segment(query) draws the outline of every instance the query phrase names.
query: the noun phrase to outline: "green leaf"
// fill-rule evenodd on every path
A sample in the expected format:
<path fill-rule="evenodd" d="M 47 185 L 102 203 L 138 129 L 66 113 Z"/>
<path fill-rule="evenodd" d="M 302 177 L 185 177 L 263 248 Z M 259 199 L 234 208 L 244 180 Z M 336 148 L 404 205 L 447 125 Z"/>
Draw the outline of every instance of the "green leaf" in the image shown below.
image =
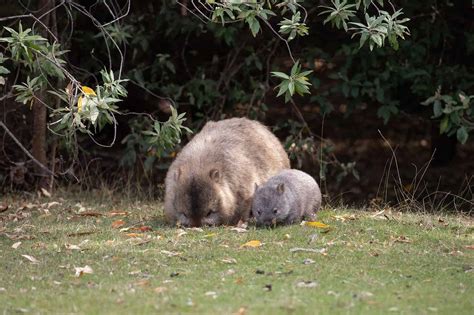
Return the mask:
<path fill-rule="evenodd" d="M 440 123 L 440 134 L 446 133 L 449 128 L 449 120 L 448 116 L 445 116 Z"/>
<path fill-rule="evenodd" d="M 399 45 L 396 34 L 390 34 L 389 38 L 388 36 L 389 42 L 391 46 L 394 50 L 398 50 L 399 49 Z"/>
<path fill-rule="evenodd" d="M 435 100 L 433 106 L 433 111 L 434 115 L 433 118 L 436 118 L 442 115 L 443 114 L 442 105 L 441 107 L 441 102 L 439 100 Z"/>
<path fill-rule="evenodd" d="M 364 31 L 361 35 L 360 41 L 359 48 L 362 48 L 365 43 L 369 37 L 369 33 L 365 32 Z"/>
<path fill-rule="evenodd" d="M 382 47 L 383 43 L 383 41 L 382 36 L 378 34 L 375 34 L 371 36 L 371 38 L 375 44 L 376 43 L 379 47 Z"/>
<path fill-rule="evenodd" d="M 290 75 L 289 77 L 287 74 L 280 72 L 271 72 L 272 75 L 276 77 L 278 77 L 282 79 L 286 79 L 286 80 L 290 79 Z"/>
<path fill-rule="evenodd" d="M 469 136 L 466 127 L 462 126 L 463 127 L 458 128 L 457 133 L 456 132 L 457 139 L 461 144 L 465 144 Z"/>
<path fill-rule="evenodd" d="M 279 91 L 277 95 L 277 97 L 278 97 L 284 94 L 288 89 L 288 85 L 289 81 L 284 81 L 280 83 L 277 87 L 279 87 Z"/>
<path fill-rule="evenodd" d="M 292 77 L 296 75 L 299 71 L 300 69 L 299 61 L 298 61 L 292 66 L 291 73 L 290 73 Z"/>
<path fill-rule="evenodd" d="M 295 91 L 295 83 L 292 81 L 291 80 L 288 84 L 288 90 L 291 96 L 293 96 Z"/>
<path fill-rule="evenodd" d="M 379 117 L 383 118 L 384 122 L 384 124 L 387 124 L 392 114 L 397 114 L 399 110 L 398 109 L 395 105 L 391 104 L 389 105 L 384 105 L 379 108 L 377 112 L 378 117 Z"/>
<path fill-rule="evenodd" d="M 257 20 L 255 16 L 249 16 L 246 20 L 249 26 L 253 36 L 256 37 L 258 33 L 260 30 L 260 24 L 258 20 Z"/>
<path fill-rule="evenodd" d="M 2 66 L 0 66 L 0 74 L 9 74 L 10 72 L 8 69 Z"/>

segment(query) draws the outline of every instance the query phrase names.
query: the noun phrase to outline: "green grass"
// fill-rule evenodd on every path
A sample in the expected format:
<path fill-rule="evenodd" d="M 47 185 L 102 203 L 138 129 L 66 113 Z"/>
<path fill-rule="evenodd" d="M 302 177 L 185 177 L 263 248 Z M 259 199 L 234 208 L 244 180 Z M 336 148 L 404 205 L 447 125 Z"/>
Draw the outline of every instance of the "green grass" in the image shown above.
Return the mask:
<path fill-rule="evenodd" d="M 180 235 L 181 230 L 163 225 L 160 203 L 125 202 L 120 200 L 97 202 L 82 200 L 81 205 L 91 211 L 106 213 L 113 210 L 129 211 L 129 216 L 107 217 L 76 216 L 78 199 L 59 200 L 60 205 L 52 206 L 48 213 L 43 210 L 46 206 L 20 210 L 22 205 L 32 202 L 36 205 L 54 200 L 19 201 L 10 196 L 4 200 L 11 208 L 3 213 L 0 223 L 0 312 L 9 314 L 19 312 L 35 313 L 122 314 L 146 313 L 257 314 L 345 314 L 349 313 L 456 314 L 472 314 L 474 310 L 474 251 L 466 246 L 474 244 L 474 231 L 472 219 L 445 215 L 442 223 L 436 215 L 389 213 L 387 220 L 383 215 L 349 209 L 325 209 L 319 215 L 319 220 L 331 226 L 329 231 L 298 225 L 259 230 L 250 225 L 248 233 L 239 233 L 226 227 L 206 228 L 202 231 L 185 230 L 186 234 Z M 126 222 L 124 228 L 133 224 L 151 226 L 153 231 L 144 232 L 140 238 L 128 237 L 126 233 L 110 226 L 119 218 Z M 75 277 L 74 267 L 80 267 L 91 266 L 94 273 Z M 264 244 L 257 248 L 240 248 L 248 240 L 259 240 Z M 326 253 L 291 252 L 296 247 L 311 249 L 326 249 Z M 316 287 L 299 287 L 298 283 L 306 281 L 316 282 Z M 356 219 L 341 221 L 337 216 L 355 214 Z M 34 265 L 21 255 L 31 255 L 40 262 Z M 65 244 L 79 245 L 81 250 L 66 249 Z M 17 238 L 23 238 L 17 250 L 12 248 Z M 86 235 L 71 235 L 82 232 L 92 232 Z M 20 218 L 24 213 L 31 213 L 30 217 Z M 311 259 L 314 263 L 304 264 L 305 259 Z M 236 263 L 229 263 L 228 259 L 235 259 Z"/>

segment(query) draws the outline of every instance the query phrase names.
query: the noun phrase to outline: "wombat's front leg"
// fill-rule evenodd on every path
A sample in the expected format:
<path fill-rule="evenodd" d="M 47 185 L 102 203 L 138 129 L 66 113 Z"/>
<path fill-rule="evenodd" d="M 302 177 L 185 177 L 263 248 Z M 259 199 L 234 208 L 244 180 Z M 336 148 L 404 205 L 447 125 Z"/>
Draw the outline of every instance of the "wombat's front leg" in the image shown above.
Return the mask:
<path fill-rule="evenodd" d="M 251 210 L 253 198 L 252 196 L 248 197 L 244 196 L 244 194 L 240 192 L 236 194 L 240 200 L 240 201 L 237 206 L 237 208 L 235 212 L 235 215 L 232 221 L 232 224 L 235 225 L 240 221 L 246 222 L 248 221 L 251 214 Z"/>
<path fill-rule="evenodd" d="M 304 217 L 305 220 L 310 221 L 315 221 L 316 219 L 316 213 L 312 212 L 309 212 L 305 213 L 303 217 Z"/>
<path fill-rule="evenodd" d="M 302 219 L 302 216 L 297 213 L 297 211 L 293 211 L 295 212 L 290 212 L 286 218 L 283 222 L 283 224 L 289 225 L 291 224 L 300 223 Z"/>

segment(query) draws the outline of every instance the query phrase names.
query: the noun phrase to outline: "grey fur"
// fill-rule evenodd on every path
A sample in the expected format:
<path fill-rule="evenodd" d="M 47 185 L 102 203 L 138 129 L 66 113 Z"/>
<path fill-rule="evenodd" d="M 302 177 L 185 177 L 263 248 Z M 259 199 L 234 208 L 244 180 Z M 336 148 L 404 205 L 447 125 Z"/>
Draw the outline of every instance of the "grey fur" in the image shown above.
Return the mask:
<path fill-rule="evenodd" d="M 298 222 L 304 217 L 312 220 L 321 205 L 321 194 L 319 186 L 311 176 L 304 172 L 297 170 L 284 170 L 272 177 L 263 185 L 256 188 L 252 206 L 252 212 L 256 219 L 257 225 L 290 224 Z"/>
<path fill-rule="evenodd" d="M 204 127 L 182 150 L 169 168 L 165 181 L 165 215 L 170 222 L 190 226 L 229 224 L 235 224 L 240 220 L 246 220 L 249 216 L 255 184 L 261 184 L 281 170 L 289 168 L 289 159 L 279 140 L 264 126 L 258 122 L 243 118 L 233 118 L 215 122 L 208 122 Z"/>

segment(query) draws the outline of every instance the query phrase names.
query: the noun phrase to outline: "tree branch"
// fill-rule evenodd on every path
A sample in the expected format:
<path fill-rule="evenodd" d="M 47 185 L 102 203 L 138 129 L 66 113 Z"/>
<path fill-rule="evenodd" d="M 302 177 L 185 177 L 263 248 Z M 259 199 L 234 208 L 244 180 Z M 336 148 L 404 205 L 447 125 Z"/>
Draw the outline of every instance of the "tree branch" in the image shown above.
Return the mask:
<path fill-rule="evenodd" d="M 1 120 L 0 123 L 0 127 L 2 127 L 5 131 L 14 141 L 24 152 L 32 161 L 45 171 L 46 171 L 49 175 L 54 176 L 56 175 L 44 165 L 37 160 L 33 156 L 21 143 L 8 128 Z"/>

